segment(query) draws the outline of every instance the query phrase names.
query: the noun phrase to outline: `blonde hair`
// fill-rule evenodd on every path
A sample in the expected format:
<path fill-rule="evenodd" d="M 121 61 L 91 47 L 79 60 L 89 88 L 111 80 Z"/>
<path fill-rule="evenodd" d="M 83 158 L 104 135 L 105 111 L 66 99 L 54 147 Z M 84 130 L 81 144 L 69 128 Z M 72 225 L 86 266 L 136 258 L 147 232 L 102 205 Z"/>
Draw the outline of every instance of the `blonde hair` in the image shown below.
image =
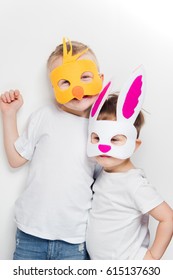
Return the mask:
<path fill-rule="evenodd" d="M 92 57 L 97 66 L 97 67 L 99 71 L 99 65 L 95 54 L 92 50 L 91 48 L 90 48 L 86 45 L 80 42 L 75 41 L 71 41 L 72 47 L 72 55 L 74 55 L 79 53 L 88 48 L 87 54 L 88 52 Z M 59 44 L 55 49 L 50 55 L 47 61 L 47 67 L 50 68 L 50 67 L 55 60 L 60 57 L 63 57 L 63 44 Z M 68 53 L 70 49 L 70 45 L 69 42 L 66 42 L 67 49 Z"/>
<path fill-rule="evenodd" d="M 103 105 L 101 110 L 100 111 L 98 118 L 98 120 L 116 120 L 116 112 L 118 96 L 119 92 L 117 92 L 109 95 L 108 98 Z M 137 138 L 139 137 L 140 131 L 145 122 L 144 116 L 141 110 L 137 117 L 134 123 L 134 125 L 137 131 Z"/>

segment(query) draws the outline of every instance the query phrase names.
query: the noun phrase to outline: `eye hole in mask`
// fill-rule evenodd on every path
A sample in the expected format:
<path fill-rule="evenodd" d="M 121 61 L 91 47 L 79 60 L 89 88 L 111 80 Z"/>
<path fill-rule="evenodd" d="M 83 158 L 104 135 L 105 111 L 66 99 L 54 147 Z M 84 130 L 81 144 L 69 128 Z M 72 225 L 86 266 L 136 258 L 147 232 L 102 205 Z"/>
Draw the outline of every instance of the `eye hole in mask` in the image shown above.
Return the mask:
<path fill-rule="evenodd" d="M 120 135 L 115 135 L 115 136 L 111 138 L 111 144 L 118 146 L 121 146 L 125 144 L 127 140 L 127 137 L 124 135 L 118 134 Z"/>
<path fill-rule="evenodd" d="M 61 90 L 65 90 L 70 87 L 70 82 L 68 80 L 62 79 L 58 81 L 58 85 Z"/>
<path fill-rule="evenodd" d="M 99 137 L 96 133 L 92 133 L 91 136 L 91 142 L 92 144 L 96 144 L 100 141 Z"/>
<path fill-rule="evenodd" d="M 110 141 L 112 145 L 119 146 L 124 145 L 126 143 L 127 139 L 128 138 L 124 135 L 119 134 L 114 136 L 113 136 Z M 95 133 L 93 132 L 91 135 L 91 142 L 92 144 L 96 144 L 100 142 L 100 140 L 99 136 Z M 104 144 L 106 143 L 101 143 Z"/>
<path fill-rule="evenodd" d="M 92 72 L 86 71 L 88 72 L 83 72 L 80 78 L 81 82 L 85 83 L 89 83 L 92 82 L 92 81 L 94 77 Z M 61 90 L 65 90 L 69 88 L 71 83 L 69 83 L 71 82 L 65 79 L 62 79 L 58 81 L 58 85 Z"/>
<path fill-rule="evenodd" d="M 80 79 L 82 81 L 80 82 L 88 83 L 92 82 L 92 81 L 94 77 L 93 73 L 88 71 L 84 72 L 83 72 Z"/>

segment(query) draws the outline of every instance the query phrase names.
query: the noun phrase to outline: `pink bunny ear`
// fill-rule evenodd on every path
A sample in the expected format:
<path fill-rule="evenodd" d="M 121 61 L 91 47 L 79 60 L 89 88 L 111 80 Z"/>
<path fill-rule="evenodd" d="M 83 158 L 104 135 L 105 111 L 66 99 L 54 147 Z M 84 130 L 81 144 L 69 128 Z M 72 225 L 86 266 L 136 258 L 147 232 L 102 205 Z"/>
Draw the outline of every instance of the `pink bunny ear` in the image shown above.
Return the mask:
<path fill-rule="evenodd" d="M 128 92 L 127 93 L 122 110 L 122 115 L 123 113 L 124 118 L 129 119 L 134 113 L 136 107 L 139 101 L 139 98 L 142 92 L 141 90 L 142 86 L 142 75 L 141 75 L 137 77 L 136 78 L 132 84 Z"/>
<path fill-rule="evenodd" d="M 99 112 L 99 108 L 101 109 L 102 106 L 107 96 L 106 94 L 111 84 L 111 80 L 103 89 L 99 95 L 93 106 L 91 110 L 91 117 L 94 117 L 97 111 L 97 116 Z"/>
<path fill-rule="evenodd" d="M 145 87 L 144 70 L 142 66 L 141 66 L 134 71 L 129 79 L 125 84 L 119 95 L 117 105 L 117 120 L 126 120 L 131 123 L 134 123 L 141 109 L 143 103 L 145 92 Z"/>

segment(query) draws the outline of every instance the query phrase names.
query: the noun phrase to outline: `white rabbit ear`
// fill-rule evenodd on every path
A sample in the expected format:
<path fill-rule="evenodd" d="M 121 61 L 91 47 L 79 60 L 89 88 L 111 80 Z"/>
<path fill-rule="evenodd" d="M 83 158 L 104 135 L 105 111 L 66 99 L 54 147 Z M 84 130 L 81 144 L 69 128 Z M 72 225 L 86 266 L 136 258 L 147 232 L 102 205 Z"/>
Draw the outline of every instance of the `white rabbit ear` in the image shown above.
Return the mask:
<path fill-rule="evenodd" d="M 97 100 L 96 100 L 91 109 L 90 114 L 90 118 L 94 120 L 96 120 L 103 105 L 110 91 L 110 87 L 112 83 L 111 81 L 106 84 L 106 85 L 103 89 L 98 96 Z"/>
<path fill-rule="evenodd" d="M 117 106 L 117 119 L 118 121 L 123 120 L 127 120 L 131 123 L 134 123 L 141 109 L 143 103 L 144 97 L 144 70 L 142 66 L 141 67 L 135 70 L 132 74 L 132 75 L 123 88 L 120 92 L 118 99 Z"/>

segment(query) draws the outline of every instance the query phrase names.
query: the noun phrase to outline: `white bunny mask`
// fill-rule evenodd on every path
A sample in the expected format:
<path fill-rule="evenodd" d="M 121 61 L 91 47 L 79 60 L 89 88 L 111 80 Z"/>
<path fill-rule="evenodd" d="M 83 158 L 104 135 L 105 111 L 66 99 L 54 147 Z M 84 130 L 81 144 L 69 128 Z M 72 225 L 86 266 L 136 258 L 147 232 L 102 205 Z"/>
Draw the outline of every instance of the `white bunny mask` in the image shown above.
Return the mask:
<path fill-rule="evenodd" d="M 88 136 L 87 153 L 89 157 L 92 157 L 100 155 L 105 155 L 121 159 L 125 159 L 130 157 L 133 153 L 135 149 L 136 143 L 137 131 L 134 125 L 134 123 L 141 109 L 143 103 L 144 97 L 144 75 L 143 68 L 141 67 L 134 72 L 121 91 L 118 97 L 116 115 L 117 119 L 116 121 L 108 120 L 96 120 L 104 103 L 110 93 L 110 89 L 112 82 L 109 82 L 103 89 L 96 100 L 91 109 L 89 120 L 89 132 Z M 122 146 L 117 146 L 111 143 L 111 139 L 117 135 L 123 135 L 126 137 L 126 141 Z M 95 144 L 91 143 L 91 133 L 96 133 L 99 138 L 99 142 Z"/>

